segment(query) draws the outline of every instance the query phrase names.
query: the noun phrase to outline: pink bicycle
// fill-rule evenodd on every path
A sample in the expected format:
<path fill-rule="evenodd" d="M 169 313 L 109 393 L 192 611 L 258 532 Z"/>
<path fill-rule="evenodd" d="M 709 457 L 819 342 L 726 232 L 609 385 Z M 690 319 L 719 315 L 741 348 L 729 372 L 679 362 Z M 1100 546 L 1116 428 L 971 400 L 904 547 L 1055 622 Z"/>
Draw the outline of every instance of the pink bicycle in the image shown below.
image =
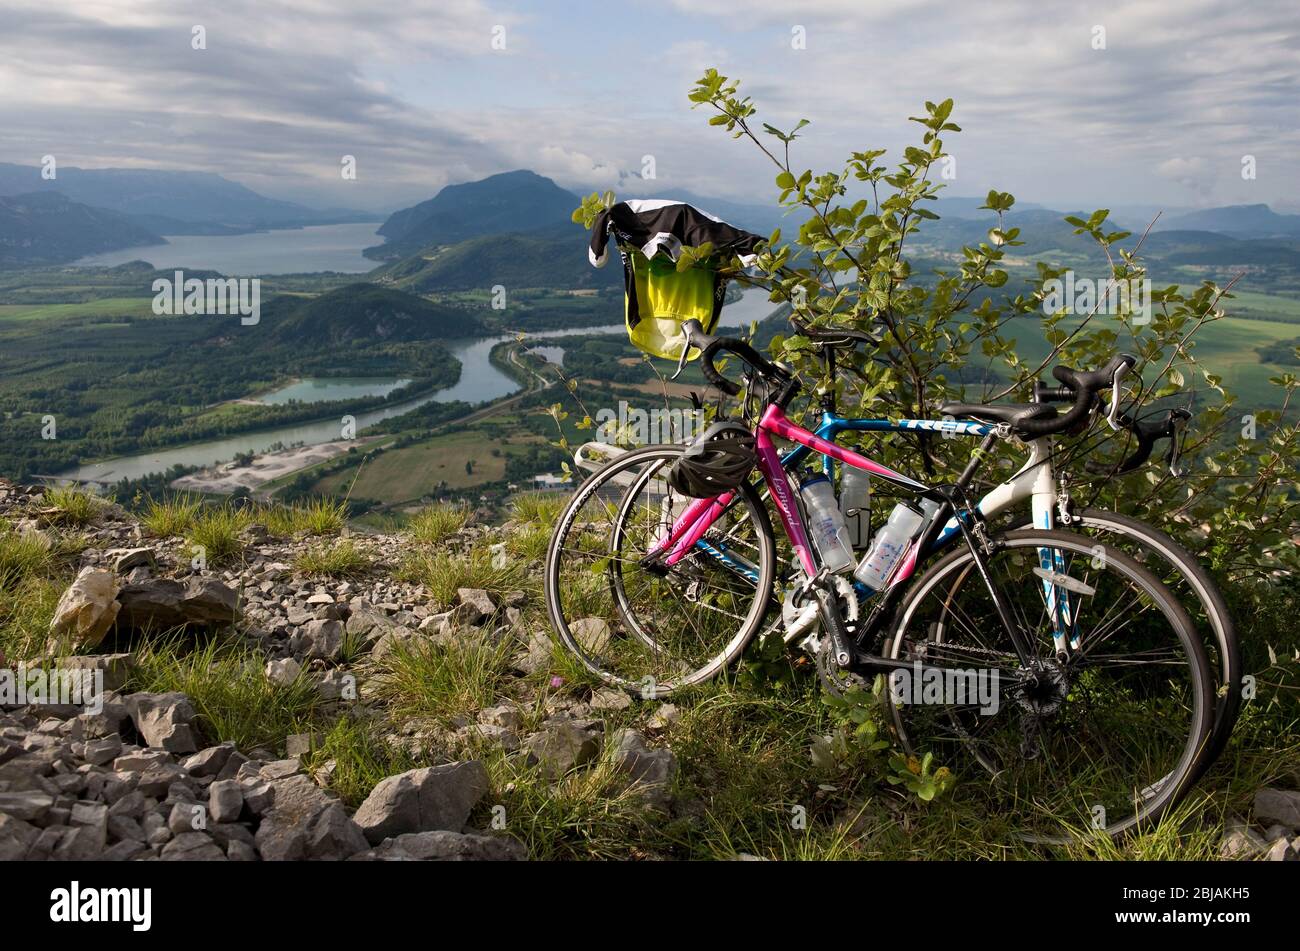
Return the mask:
<path fill-rule="evenodd" d="M 662 698 L 712 679 L 734 662 L 776 611 L 784 634 L 795 628 L 832 690 L 886 674 L 897 740 L 910 751 L 952 748 L 969 767 L 993 777 L 1026 836 L 1051 840 L 1065 822 L 1116 833 L 1157 818 L 1187 790 L 1213 720 L 1212 672 L 1188 613 L 1152 573 L 1123 552 L 1094 538 L 1045 528 L 993 533 L 967 491 L 985 453 L 976 452 L 953 484 L 928 486 L 792 423 L 785 411 L 800 389 L 792 375 L 740 340 L 710 337 L 688 323 L 688 340 L 700 351 L 704 375 L 722 391 L 737 395 L 741 387 L 718 372 L 715 358 L 728 352 L 748 366 L 745 384 L 760 407 L 753 428 L 730 424 L 708 431 L 691 446 L 650 446 L 615 457 L 580 486 L 556 525 L 545 569 L 547 605 L 559 640 L 589 673 L 644 698 Z M 856 569 L 828 557 L 809 536 L 810 504 L 795 482 L 809 481 L 796 462 L 819 458 L 857 469 L 909 496 L 887 557 L 865 556 Z M 1125 361 L 1120 357 L 1110 368 L 1076 376 L 1077 400 L 1063 415 L 1039 404 L 1004 404 L 998 424 L 956 422 L 988 447 L 998 438 L 1032 438 L 1069 428 L 1090 414 L 1097 391 L 1115 382 Z M 749 468 L 758 472 L 784 531 L 777 537 Z M 953 425 L 943 420 L 882 420 L 881 430 Z"/>

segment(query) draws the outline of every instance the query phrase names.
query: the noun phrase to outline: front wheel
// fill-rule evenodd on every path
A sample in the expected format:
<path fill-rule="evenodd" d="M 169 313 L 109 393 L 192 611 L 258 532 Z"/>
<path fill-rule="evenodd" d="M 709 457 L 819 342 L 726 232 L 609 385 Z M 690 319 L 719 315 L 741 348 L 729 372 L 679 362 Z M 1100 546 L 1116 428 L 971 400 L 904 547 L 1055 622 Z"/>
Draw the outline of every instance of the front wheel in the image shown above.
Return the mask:
<path fill-rule="evenodd" d="M 1236 630 L 1225 600 L 1211 576 L 1193 555 L 1162 531 L 1131 517 L 1100 509 L 1088 508 L 1074 514 L 1069 530 L 1095 534 L 1108 544 L 1116 546 L 1154 572 L 1188 610 L 1208 648 L 1207 657 L 1218 672 L 1214 726 L 1197 768 L 1198 776 L 1206 771 L 1226 746 L 1239 715 L 1242 697 L 1243 677 L 1241 652 Z"/>
<path fill-rule="evenodd" d="M 1002 816 L 1024 840 L 1058 843 L 1085 829 L 1117 834 L 1156 822 L 1190 787 L 1213 720 L 1213 674 L 1189 614 L 1151 572 L 1118 549 L 1088 537 L 1048 530 L 1006 532 L 993 538 L 993 553 L 984 557 L 987 579 L 969 549 L 953 551 L 914 581 L 901 602 L 887 656 L 909 664 L 890 678 L 894 722 L 904 747 L 914 756 L 932 752 L 968 779 L 983 779 L 990 801 L 980 805 Z M 1009 621 L 1030 651 L 1027 663 L 1008 634 Z"/>

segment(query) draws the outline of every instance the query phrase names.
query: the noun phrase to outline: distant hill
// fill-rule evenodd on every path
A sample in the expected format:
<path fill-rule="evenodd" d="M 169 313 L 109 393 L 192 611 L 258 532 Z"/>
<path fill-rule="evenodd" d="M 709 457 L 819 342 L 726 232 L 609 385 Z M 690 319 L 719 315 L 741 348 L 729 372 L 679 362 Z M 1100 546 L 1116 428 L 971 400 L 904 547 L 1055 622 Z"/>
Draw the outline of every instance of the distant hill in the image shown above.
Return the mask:
<path fill-rule="evenodd" d="M 349 285 L 308 300 L 285 296 L 276 298 L 263 309 L 262 321 L 269 327 L 271 341 L 280 344 L 301 344 L 311 349 L 324 345 L 333 346 L 355 342 L 362 345 L 455 338 L 481 334 L 484 330 L 478 320 L 465 311 L 433 303 L 411 294 L 366 283 Z"/>
<path fill-rule="evenodd" d="M 366 250 L 367 256 L 381 260 L 394 260 L 431 246 L 450 245 L 489 234 L 522 233 L 559 226 L 569 221 L 573 209 L 580 203 L 577 196 L 561 188 L 548 179 L 526 169 L 494 175 L 474 182 L 445 186 L 434 198 L 392 214 L 377 232 L 386 238 L 386 244 Z"/>
<path fill-rule="evenodd" d="M 1017 258 L 1032 257 L 1054 249 L 1067 248 L 1084 255 L 1099 254 L 1087 239 L 1073 234 L 1073 228 L 1062 219 L 1070 214 L 1087 217 L 1087 212 L 1053 210 L 1039 207 L 1023 208 L 1017 206 L 1004 216 L 1004 228 L 1020 228 L 1019 240 L 1025 243 L 1010 250 Z M 940 202 L 933 210 L 942 216 L 939 220 L 924 221 L 918 234 L 912 239 L 918 246 L 942 251 L 955 252 L 966 246 L 989 241 L 988 232 L 997 222 L 996 216 L 984 213 L 987 217 L 973 218 L 945 213 Z"/>
<path fill-rule="evenodd" d="M 337 211 L 319 211 L 294 203 L 271 199 L 218 175 L 202 172 L 112 168 L 88 169 L 60 165 L 55 180 L 42 179 L 40 167 L 0 163 L 0 196 L 39 192 L 63 194 L 75 202 L 139 217 L 146 227 L 164 226 L 170 234 L 236 233 L 255 229 L 372 220 L 374 215 Z"/>
<path fill-rule="evenodd" d="M 1152 257 L 1163 258 L 1167 263 L 1209 266 L 1241 266 L 1264 267 L 1281 265 L 1290 268 L 1300 268 L 1300 239 L 1233 239 L 1227 236 L 1215 235 L 1225 239 L 1225 243 L 1202 240 L 1188 241 L 1165 248 L 1158 246 L 1149 252 Z M 1181 235 L 1206 233 L 1174 232 Z"/>
<path fill-rule="evenodd" d="M 1300 237 L 1300 215 L 1280 215 L 1274 212 L 1265 204 L 1227 206 L 1200 210 L 1171 217 L 1158 223 L 1161 230 L 1191 230 L 1210 231 L 1234 236 L 1255 238 L 1285 236 Z"/>
<path fill-rule="evenodd" d="M 433 247 L 416 253 L 377 272 L 376 278 L 399 288 L 417 293 L 478 289 L 486 289 L 498 284 L 511 288 L 577 289 L 622 285 L 622 269 L 615 260 L 598 270 L 588 262 L 586 237 L 578 226 L 569 223 L 528 234 L 508 234 L 483 236 L 446 247 Z"/>
<path fill-rule="evenodd" d="M 499 284 L 511 287 L 570 289 L 612 286 L 622 281 L 620 268 L 592 269 L 586 259 L 587 236 L 569 217 L 580 202 L 579 197 L 532 171 L 520 170 L 443 188 L 434 198 L 393 214 L 378 231 L 388 241 L 365 252 L 372 259 L 395 262 L 378 276 L 402 288 L 420 292 L 481 288 Z M 701 197 L 680 189 L 666 188 L 654 196 L 686 201 L 739 227 L 766 235 L 779 226 L 791 234 L 797 229 L 797 218 L 786 219 L 778 206 L 739 203 Z"/>
<path fill-rule="evenodd" d="M 131 247 L 166 243 L 162 237 L 141 226 L 125 215 L 76 202 L 61 194 L 47 192 L 0 197 L 0 267 L 67 263 L 87 255 Z"/>

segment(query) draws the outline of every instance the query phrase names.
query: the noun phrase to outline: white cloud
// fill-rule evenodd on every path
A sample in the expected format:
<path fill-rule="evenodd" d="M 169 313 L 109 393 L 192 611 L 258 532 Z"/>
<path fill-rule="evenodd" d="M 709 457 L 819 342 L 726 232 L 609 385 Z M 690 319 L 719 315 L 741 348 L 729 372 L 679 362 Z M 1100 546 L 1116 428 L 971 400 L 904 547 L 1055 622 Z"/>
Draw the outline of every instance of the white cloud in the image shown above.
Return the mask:
<path fill-rule="evenodd" d="M 793 6 L 771 0 L 734 4 L 671 3 L 522 14 L 507 0 L 394 0 L 377 6 L 320 0 L 233 0 L 195 5 L 156 0 L 6 1 L 5 31 L 0 36 L 0 159 L 32 163 L 49 151 L 66 164 L 184 167 L 223 172 L 259 189 L 321 204 L 385 205 L 418 200 L 444 183 L 529 166 L 573 188 L 615 186 L 630 193 L 679 189 L 743 200 L 769 200 L 773 170 L 758 153 L 715 129 L 684 98 L 690 84 L 709 64 L 741 79 L 768 121 L 786 127 L 801 116 L 814 120 L 795 150 L 799 161 L 813 168 L 836 167 L 849 151 L 878 145 L 896 151 L 917 138 L 918 127 L 906 121 L 926 100 L 954 96 L 963 133 L 948 140 L 959 161 L 952 194 L 978 194 L 994 186 L 1038 201 L 1276 201 L 1290 197 L 1300 176 L 1300 135 L 1295 122 L 1300 46 L 1292 0 L 1150 0 L 1077 3 L 1072 0 L 1004 0 L 995 7 L 924 0 L 815 0 Z M 336 173 L 341 154 L 358 156 L 359 179 L 345 187 Z M 659 178 L 649 184 L 634 178 L 644 154 L 654 154 Z M 1242 154 L 1256 155 L 1259 178 L 1245 183 L 1238 174 Z M 509 57 L 490 50 L 491 28 L 506 25 Z M 196 20 L 207 28 L 208 50 L 190 49 L 190 29 Z M 790 26 L 807 30 L 807 50 L 791 49 Z M 1092 28 L 1105 26 L 1107 49 L 1092 49 Z"/>

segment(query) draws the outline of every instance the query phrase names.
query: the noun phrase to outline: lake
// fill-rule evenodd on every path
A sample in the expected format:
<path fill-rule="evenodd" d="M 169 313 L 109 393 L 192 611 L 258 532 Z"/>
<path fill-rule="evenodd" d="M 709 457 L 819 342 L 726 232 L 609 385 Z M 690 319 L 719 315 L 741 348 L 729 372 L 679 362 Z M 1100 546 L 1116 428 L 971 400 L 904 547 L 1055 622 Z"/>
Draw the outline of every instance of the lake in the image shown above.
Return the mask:
<path fill-rule="evenodd" d="M 116 481 L 164 471 L 175 464 L 205 467 L 233 459 L 240 452 L 260 453 L 277 443 L 287 446 L 299 443 L 310 445 L 340 439 L 340 420 L 330 419 L 275 428 L 264 431 L 121 457 L 76 468 L 59 474 L 63 478 L 103 481 Z M 462 367 L 459 381 L 451 387 L 378 409 L 356 414 L 356 429 L 358 433 L 374 423 L 403 414 L 430 401 L 462 401 L 473 404 L 499 399 L 519 389 L 514 380 L 491 363 L 488 356 L 496 344 L 515 339 L 514 334 L 489 337 L 451 340 L 445 342 Z M 740 327 L 763 318 L 775 308 L 762 290 L 748 289 L 740 299 L 724 307 L 719 327 Z M 310 393 L 336 386 L 355 386 L 357 397 L 387 385 L 389 392 L 403 381 L 393 379 L 345 378 L 298 381 L 273 392 L 282 395 L 296 388 L 298 393 Z M 537 332 L 530 335 L 549 356 L 559 358 L 563 349 L 551 343 L 554 338 L 587 334 L 624 334 L 625 326 L 618 324 Z"/>
<path fill-rule="evenodd" d="M 158 269 L 214 270 L 227 275 L 242 276 L 321 272 L 366 273 L 379 265 L 361 255 L 363 249 L 384 242 L 376 233 L 379 222 L 326 225 L 225 236 L 166 236 L 169 244 L 125 249 L 85 257 L 74 262 L 75 266 L 114 266 L 142 259 Z"/>

